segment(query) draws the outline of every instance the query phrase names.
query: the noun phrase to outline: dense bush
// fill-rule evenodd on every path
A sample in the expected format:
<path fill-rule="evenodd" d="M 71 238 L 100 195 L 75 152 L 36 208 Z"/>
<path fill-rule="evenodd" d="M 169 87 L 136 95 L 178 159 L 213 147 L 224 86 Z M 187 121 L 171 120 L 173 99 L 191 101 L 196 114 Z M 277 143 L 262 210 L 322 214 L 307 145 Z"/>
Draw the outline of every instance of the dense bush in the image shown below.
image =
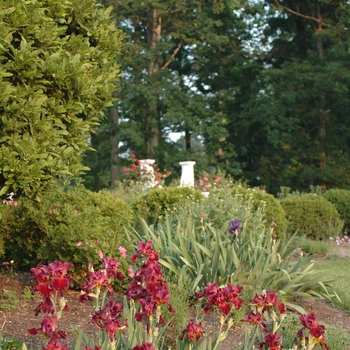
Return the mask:
<path fill-rule="evenodd" d="M 205 197 L 199 191 L 186 187 L 167 187 L 163 188 L 155 188 L 149 189 L 145 195 L 135 201 L 133 205 L 136 215 L 143 218 L 150 224 L 154 224 L 160 221 L 164 221 L 166 214 L 172 215 L 178 212 L 179 208 L 204 200 Z"/>
<path fill-rule="evenodd" d="M 309 238 L 318 239 L 327 239 L 331 236 L 337 236 L 341 231 L 343 227 L 343 223 L 337 210 L 334 205 L 327 200 L 322 196 L 311 194 L 305 194 L 300 196 L 296 195 L 291 196 L 280 201 L 285 211 L 289 222 L 288 231 L 291 235 L 297 231 L 299 235 L 304 235 Z"/>
<path fill-rule="evenodd" d="M 253 188 L 235 187 L 232 190 L 232 194 L 237 196 L 241 196 L 247 201 L 252 201 L 255 210 L 262 210 L 265 214 L 265 226 L 268 228 L 272 219 L 276 224 L 275 230 L 274 232 L 279 235 L 284 235 L 285 230 L 287 225 L 286 214 L 283 208 L 278 200 L 272 195 L 258 189 Z"/>
<path fill-rule="evenodd" d="M 52 0 L 48 1 L 2 0 L 0 4 L 0 78 L 0 104 L 1 118 L 0 141 L 0 197 L 12 191 L 18 195 L 33 196 L 60 177 L 78 174 L 87 169 L 82 164 L 83 153 L 90 145 L 89 139 L 92 131 L 104 115 L 104 110 L 113 103 L 112 93 L 116 88 L 120 73 L 119 59 L 122 42 L 122 31 L 117 29 L 111 17 L 111 7 L 108 11 L 96 0 Z"/>
<path fill-rule="evenodd" d="M 350 230 L 350 192 L 349 190 L 341 189 L 330 189 L 323 194 L 324 197 L 335 206 L 338 211 L 339 215 L 340 213 L 340 217 L 344 222 L 344 228 L 346 231 Z"/>
<path fill-rule="evenodd" d="M 230 191 L 223 189 L 219 189 L 211 192 L 206 200 L 194 203 L 189 207 L 180 208 L 174 215 L 173 218 L 175 225 L 178 223 L 183 226 L 187 225 L 187 221 L 189 216 L 191 217 L 194 224 L 199 231 L 202 230 L 205 223 L 209 223 L 215 227 L 226 231 L 230 225 L 231 220 L 239 220 L 245 228 L 243 229 L 258 228 L 263 228 L 265 224 L 264 213 L 260 210 L 256 210 L 252 200 L 247 200 L 240 196 L 233 196 Z"/>
<path fill-rule="evenodd" d="M 87 261 L 95 262 L 99 261 L 98 252 L 102 251 L 105 256 L 121 256 L 117 249 L 119 245 L 129 248 L 128 243 L 125 237 L 124 227 L 132 222 L 132 209 L 122 201 L 114 198 L 107 192 L 94 193 L 79 185 L 75 186 L 67 186 L 55 185 L 47 192 L 41 202 L 37 202 L 26 199 L 21 200 L 16 207 L 7 205 L 4 212 L 0 233 L 4 237 L 7 256 L 11 257 L 20 266 L 27 266 L 39 261 L 48 262 L 58 259 L 73 262 L 75 273 L 81 273 L 85 268 Z"/>

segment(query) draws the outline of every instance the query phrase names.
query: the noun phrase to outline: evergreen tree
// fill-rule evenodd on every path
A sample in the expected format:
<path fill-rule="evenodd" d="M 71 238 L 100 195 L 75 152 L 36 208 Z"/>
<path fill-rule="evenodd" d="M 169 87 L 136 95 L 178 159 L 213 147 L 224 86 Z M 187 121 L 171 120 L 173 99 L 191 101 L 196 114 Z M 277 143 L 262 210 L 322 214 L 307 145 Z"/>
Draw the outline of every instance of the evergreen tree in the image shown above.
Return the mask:
<path fill-rule="evenodd" d="M 350 101 L 349 97 L 350 81 L 349 67 L 350 61 L 348 52 L 349 42 L 349 35 L 346 27 L 349 20 L 350 6 L 347 1 L 282 1 L 273 0 L 264 2 L 269 11 L 266 16 L 267 24 L 265 32 L 266 45 L 269 49 L 264 58 L 265 67 L 252 86 L 256 88 L 248 101 L 241 106 L 240 118 L 247 122 L 247 138 L 238 158 L 241 162 L 244 174 L 252 185 L 266 184 L 269 191 L 277 192 L 280 186 L 289 186 L 295 189 L 306 190 L 312 185 L 321 185 L 327 187 L 346 187 L 350 185 L 348 174 L 350 167 L 348 163 L 350 148 L 349 128 L 350 124 L 347 114 Z"/>

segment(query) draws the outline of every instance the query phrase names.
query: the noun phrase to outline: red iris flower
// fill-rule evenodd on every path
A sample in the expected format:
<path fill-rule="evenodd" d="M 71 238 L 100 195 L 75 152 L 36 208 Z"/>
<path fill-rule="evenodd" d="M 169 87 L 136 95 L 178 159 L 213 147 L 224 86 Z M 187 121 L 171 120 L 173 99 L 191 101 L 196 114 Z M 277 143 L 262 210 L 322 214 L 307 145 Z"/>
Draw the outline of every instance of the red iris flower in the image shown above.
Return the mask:
<path fill-rule="evenodd" d="M 221 310 L 224 316 L 228 315 L 231 311 L 233 306 L 237 310 L 242 306 L 243 299 L 238 295 L 243 288 L 242 286 L 233 286 L 229 282 L 225 288 L 219 288 L 217 284 L 209 282 L 202 292 L 194 294 L 198 298 L 206 297 L 208 304 L 203 310 L 206 313 L 210 311 L 215 306 L 220 310 Z"/>
<path fill-rule="evenodd" d="M 311 341 L 315 344 L 320 344 L 323 350 L 329 350 L 328 346 L 325 342 L 325 326 L 323 325 L 319 325 L 318 321 L 315 314 L 313 313 L 309 313 L 311 314 L 305 314 L 300 316 L 299 318 L 303 326 L 298 332 L 297 335 L 300 338 L 304 338 L 304 329 L 308 329 L 312 337 L 310 341 Z"/>
<path fill-rule="evenodd" d="M 255 306 L 259 309 L 262 308 L 261 312 L 263 313 L 269 309 L 276 306 L 281 314 L 285 313 L 285 307 L 284 303 L 279 302 L 278 298 L 274 291 L 268 291 L 259 296 L 257 294 L 252 302 L 246 303 L 251 306 Z"/>
<path fill-rule="evenodd" d="M 116 277 L 119 280 L 124 280 L 125 278 L 118 270 L 121 264 L 114 258 L 106 257 L 108 258 L 103 258 L 103 263 L 102 268 L 106 270 L 108 278 L 112 277 Z"/>
<path fill-rule="evenodd" d="M 54 293 L 54 291 L 58 291 L 62 292 L 68 289 L 72 281 L 71 277 L 67 275 L 69 268 L 73 267 L 73 264 L 59 261 L 55 261 L 47 265 L 39 263 L 36 268 L 32 268 L 31 270 L 34 276 L 36 282 L 31 288 L 32 293 L 38 291 L 42 296 L 47 297 Z"/>
<path fill-rule="evenodd" d="M 283 348 L 283 346 L 279 344 L 281 339 L 280 335 L 276 333 L 274 334 L 267 334 L 264 339 L 264 342 L 261 342 L 259 346 L 259 350 L 263 349 L 264 346 L 266 346 L 271 350 L 282 350 Z"/>
<path fill-rule="evenodd" d="M 195 339 L 197 342 L 204 334 L 202 323 L 196 324 L 195 325 L 194 319 L 190 319 L 186 329 L 183 330 L 180 336 L 180 338 L 182 341 L 186 333 L 188 335 L 188 339 L 191 340 Z"/>
<path fill-rule="evenodd" d="M 252 311 L 241 321 L 246 322 L 252 325 L 259 325 L 265 330 L 267 329 L 267 325 L 264 321 L 264 319 L 261 313 L 257 312 L 256 314 L 254 311 Z"/>
<path fill-rule="evenodd" d="M 120 318 L 123 312 L 123 303 L 116 303 L 111 299 L 105 306 L 104 308 L 96 312 L 92 317 L 91 321 L 97 328 L 105 330 L 109 337 L 111 341 L 113 341 L 117 332 L 121 329 L 126 327 L 127 323 L 125 322 L 121 324 Z"/>
<path fill-rule="evenodd" d="M 59 343 L 58 339 L 56 338 L 51 338 L 48 344 L 42 349 L 45 350 L 67 350 L 68 348 L 68 344 L 62 345 L 64 344 Z"/>
<path fill-rule="evenodd" d="M 28 329 L 29 334 L 34 335 L 41 333 L 47 337 L 52 338 L 57 338 L 66 339 L 66 335 L 64 332 L 60 331 L 55 331 L 55 329 L 57 318 L 56 316 L 45 316 L 43 322 L 41 323 L 41 327 Z"/>
<path fill-rule="evenodd" d="M 142 345 L 137 345 L 130 350 L 156 350 L 153 346 L 152 344 L 147 343 L 143 342 Z"/>

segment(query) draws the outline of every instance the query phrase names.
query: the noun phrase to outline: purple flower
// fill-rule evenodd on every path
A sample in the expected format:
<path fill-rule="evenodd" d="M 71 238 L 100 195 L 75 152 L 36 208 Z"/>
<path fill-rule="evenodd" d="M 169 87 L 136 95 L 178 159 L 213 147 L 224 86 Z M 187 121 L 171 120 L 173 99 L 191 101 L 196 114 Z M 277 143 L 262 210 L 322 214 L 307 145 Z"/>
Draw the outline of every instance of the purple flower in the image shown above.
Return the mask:
<path fill-rule="evenodd" d="M 233 238 L 236 238 L 239 234 L 241 229 L 243 228 L 240 224 L 239 220 L 232 220 L 231 222 L 231 226 L 229 227 L 228 231 L 232 236 L 233 234 Z"/>

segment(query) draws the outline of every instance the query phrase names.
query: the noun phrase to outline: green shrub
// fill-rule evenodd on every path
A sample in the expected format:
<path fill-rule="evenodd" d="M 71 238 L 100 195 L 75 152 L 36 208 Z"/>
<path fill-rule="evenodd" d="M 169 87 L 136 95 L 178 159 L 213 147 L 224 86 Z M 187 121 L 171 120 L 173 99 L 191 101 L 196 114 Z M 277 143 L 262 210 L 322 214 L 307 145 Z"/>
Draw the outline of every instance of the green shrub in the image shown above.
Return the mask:
<path fill-rule="evenodd" d="M 154 224 L 160 221 L 164 221 L 166 215 L 173 215 L 178 212 L 179 208 L 201 201 L 205 198 L 199 191 L 186 187 L 167 187 L 163 188 L 155 188 L 149 189 L 145 195 L 135 201 L 133 205 L 136 214 L 144 219 L 150 224 Z"/>
<path fill-rule="evenodd" d="M 255 209 L 253 201 L 249 199 L 245 200 L 242 196 L 233 196 L 230 191 L 223 189 L 212 191 L 211 192 L 206 200 L 194 203 L 189 207 L 180 208 L 173 217 L 176 226 L 178 223 L 184 227 L 187 223 L 188 217 L 191 216 L 193 223 L 198 230 L 202 230 L 203 224 L 208 223 L 215 227 L 222 229 L 223 231 L 227 231 L 230 225 L 230 220 L 238 220 L 241 222 L 245 229 L 256 228 L 264 228 L 265 223 L 264 212 Z"/>
<path fill-rule="evenodd" d="M 330 189 L 323 194 L 324 197 L 335 206 L 338 211 L 339 215 L 340 213 L 340 217 L 344 222 L 344 229 L 348 232 L 349 229 L 350 231 L 350 192 L 349 190 L 341 189 Z"/>
<path fill-rule="evenodd" d="M 309 238 L 316 239 L 327 239 L 331 236 L 335 237 L 342 231 L 343 223 L 337 210 L 334 205 L 327 200 L 322 196 L 311 194 L 305 194 L 300 196 L 296 195 L 283 199 L 280 202 L 286 213 L 287 218 L 289 222 L 288 231 L 291 235 L 298 231 L 298 235 L 304 235 Z"/>
<path fill-rule="evenodd" d="M 20 268 L 29 268 L 34 266 L 39 262 L 38 253 L 39 248 L 44 244 L 46 235 L 45 230 L 40 225 L 37 219 L 40 212 L 40 203 L 26 198 L 16 200 L 18 204 L 17 206 L 0 203 L 2 215 L 0 229 L 0 236 L 4 243 L 5 253 L 5 258 L 8 260 L 14 260 L 16 266 Z"/>
<path fill-rule="evenodd" d="M 265 227 L 269 227 L 269 226 L 272 219 L 276 224 L 274 232 L 279 236 L 283 236 L 287 225 L 286 215 L 284 210 L 280 203 L 274 196 L 256 188 L 233 187 L 232 194 L 237 196 L 241 196 L 247 201 L 252 199 L 254 209 L 258 210 L 258 209 L 262 210 L 265 214 Z"/>
<path fill-rule="evenodd" d="M 122 201 L 114 198 L 106 191 L 95 193 L 85 189 L 82 185 L 72 186 L 54 185 L 46 194 L 40 203 L 26 199 L 20 201 L 17 207 L 11 208 L 3 218 L 6 222 L 0 229 L 4 235 L 6 251 L 18 265 L 34 266 L 39 261 L 46 263 L 56 260 L 68 261 L 74 263 L 74 272 L 76 276 L 85 272 L 88 260 L 99 266 L 100 260 L 97 252 L 102 251 L 105 256 L 113 256 L 120 257 L 118 246 L 130 247 L 125 235 L 124 226 L 131 224 L 133 216 L 131 208 Z M 23 252 L 16 247 L 16 245 L 23 248 Z"/>

